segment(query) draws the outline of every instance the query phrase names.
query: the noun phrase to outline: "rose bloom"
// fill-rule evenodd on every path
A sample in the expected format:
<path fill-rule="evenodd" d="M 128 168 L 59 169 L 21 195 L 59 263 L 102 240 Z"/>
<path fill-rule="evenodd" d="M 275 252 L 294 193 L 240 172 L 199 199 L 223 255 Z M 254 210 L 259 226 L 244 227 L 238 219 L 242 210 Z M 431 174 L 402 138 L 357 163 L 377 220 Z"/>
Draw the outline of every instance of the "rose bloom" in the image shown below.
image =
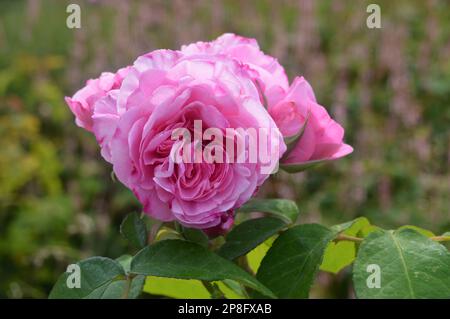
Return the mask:
<path fill-rule="evenodd" d="M 119 88 L 123 79 L 128 72 L 128 68 L 123 68 L 118 70 L 116 74 L 109 72 L 103 72 L 99 78 L 95 79 L 91 79 L 86 82 L 86 86 L 80 90 L 72 97 L 66 97 L 65 100 L 71 110 L 76 117 L 76 124 L 81 127 L 89 131 L 92 131 L 93 122 L 92 117 L 95 103 L 110 91 Z"/>
<path fill-rule="evenodd" d="M 177 221 L 186 226 L 203 229 L 212 236 L 230 228 L 233 223 L 234 210 L 246 202 L 269 175 L 261 170 L 262 163 L 245 161 L 241 163 L 230 162 L 212 163 L 175 162 L 171 156 L 177 141 L 172 138 L 173 131 L 178 128 L 193 130 L 195 120 L 202 120 L 202 129 L 217 128 L 225 132 L 226 128 L 268 128 L 270 143 L 276 144 L 276 153 L 272 154 L 277 161 L 286 149 L 282 136 L 275 123 L 261 103 L 258 89 L 253 82 L 248 67 L 224 56 L 186 55 L 178 51 L 158 50 L 138 58 L 129 69 L 119 89 L 112 86 L 108 92 L 103 91 L 92 107 L 92 129 L 102 149 L 103 158 L 112 163 L 115 174 L 120 181 L 130 188 L 143 205 L 146 213 L 162 221 Z M 71 101 L 81 95 L 77 93 Z"/>
<path fill-rule="evenodd" d="M 180 51 L 157 50 L 139 57 L 132 66 L 120 70 L 116 73 L 104 73 L 97 79 L 87 81 L 87 85 L 66 101 L 74 114 L 78 125 L 94 133 L 100 146 L 102 156 L 113 165 L 113 170 L 120 181 L 132 190 L 143 206 L 144 212 L 161 221 L 177 221 L 188 227 L 203 229 L 208 235 L 213 236 L 226 232 L 233 224 L 235 210 L 247 201 L 270 174 L 261 168 L 265 165 L 259 158 L 256 162 L 248 161 L 250 151 L 248 142 L 240 153 L 247 161 L 241 162 L 232 161 L 214 162 L 174 161 L 173 154 L 179 151 L 181 141 L 173 138 L 173 131 L 182 128 L 194 132 L 194 121 L 201 120 L 203 131 L 213 127 L 224 132 L 229 128 L 250 129 L 266 129 L 269 133 L 267 139 L 272 147 L 269 156 L 276 162 L 281 158 L 284 164 L 294 165 L 339 158 L 351 152 L 352 148 L 342 142 L 343 130 L 316 101 L 311 86 L 302 78 L 297 78 L 290 87 L 284 69 L 275 58 L 265 54 L 260 50 L 256 41 L 231 34 L 226 34 L 211 42 L 199 42 L 182 47 Z M 302 131 L 294 147 L 287 152 L 283 137 L 294 136 Z M 207 147 L 209 142 L 192 140 L 187 147 L 193 150 Z"/>
<path fill-rule="evenodd" d="M 234 59 L 248 66 L 254 81 L 262 90 L 261 98 L 263 102 L 267 102 L 269 111 L 284 137 L 292 137 L 302 131 L 301 137 L 297 140 L 297 144 L 284 157 L 281 163 L 289 165 L 299 165 L 337 159 L 346 155 L 353 151 L 352 147 L 343 143 L 344 129 L 330 117 L 325 108 L 317 103 L 312 87 L 303 77 L 296 77 L 290 87 L 285 71 L 275 58 L 265 55 L 260 49 L 256 40 L 242 37 L 231 34 L 225 34 L 211 42 L 199 42 L 182 47 L 182 51 L 186 54 L 197 54 L 224 55 Z"/>

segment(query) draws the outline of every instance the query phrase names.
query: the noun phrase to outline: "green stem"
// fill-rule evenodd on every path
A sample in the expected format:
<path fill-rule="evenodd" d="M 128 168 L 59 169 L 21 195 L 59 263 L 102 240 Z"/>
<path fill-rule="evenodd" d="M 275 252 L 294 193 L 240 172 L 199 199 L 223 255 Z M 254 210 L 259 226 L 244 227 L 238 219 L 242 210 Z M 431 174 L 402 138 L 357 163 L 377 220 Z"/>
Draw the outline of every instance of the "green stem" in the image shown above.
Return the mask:
<path fill-rule="evenodd" d="M 363 241 L 364 239 L 365 238 L 356 237 L 348 235 L 341 233 L 335 239 L 335 241 L 348 241 L 357 242 L 359 243 Z M 432 236 L 434 237 L 429 237 L 431 240 L 439 242 L 450 241 L 450 236 Z"/>
<path fill-rule="evenodd" d="M 357 242 L 361 242 L 365 239 L 361 238 L 352 236 L 344 234 L 340 233 L 342 234 L 338 234 L 335 240 L 336 241 L 348 241 Z"/>
<path fill-rule="evenodd" d="M 137 274 L 127 274 L 126 277 L 126 283 L 124 291 L 122 297 L 122 299 L 128 299 L 130 290 L 131 290 L 132 281 L 136 275 Z"/>
<path fill-rule="evenodd" d="M 128 275 L 126 277 L 126 284 L 122 297 L 122 299 L 128 299 L 130 289 L 131 289 L 132 278 Z"/>
<path fill-rule="evenodd" d="M 202 280 L 203 281 L 201 281 L 203 285 L 207 290 L 210 294 L 212 299 L 225 299 L 225 297 L 221 290 L 215 284 L 211 284 L 210 282 Z"/>
<path fill-rule="evenodd" d="M 179 222 L 174 222 L 174 227 L 176 231 L 180 234 L 182 234 L 183 230 L 181 224 L 177 223 Z"/>
<path fill-rule="evenodd" d="M 434 236 L 429 238 L 435 241 L 442 242 L 446 241 L 450 241 L 450 236 Z"/>
<path fill-rule="evenodd" d="M 255 274 L 248 264 L 248 260 L 246 255 L 242 256 L 240 256 L 237 260 L 238 265 L 251 275 L 254 276 L 255 276 Z"/>

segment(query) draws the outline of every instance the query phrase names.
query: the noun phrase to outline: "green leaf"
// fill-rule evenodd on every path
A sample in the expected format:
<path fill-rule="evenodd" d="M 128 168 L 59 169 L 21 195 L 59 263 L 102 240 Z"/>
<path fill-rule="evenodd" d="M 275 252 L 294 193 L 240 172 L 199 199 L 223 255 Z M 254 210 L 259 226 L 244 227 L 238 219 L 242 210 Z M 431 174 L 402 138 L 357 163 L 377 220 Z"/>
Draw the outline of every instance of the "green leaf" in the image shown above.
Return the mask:
<path fill-rule="evenodd" d="M 406 229 L 411 229 L 416 231 L 427 237 L 432 237 L 436 235 L 432 232 L 428 230 L 412 225 L 405 225 L 398 228 L 399 230 Z"/>
<path fill-rule="evenodd" d="M 198 229 L 189 228 L 183 227 L 182 229 L 183 237 L 187 240 L 198 244 L 204 247 L 208 247 L 209 241 L 208 236 L 202 231 Z"/>
<path fill-rule="evenodd" d="M 187 280 L 172 278 L 168 278 L 148 276 L 143 290 L 148 293 L 155 295 L 168 296 L 166 297 L 181 299 L 209 299 L 210 295 L 209 293 L 199 280 Z"/>
<path fill-rule="evenodd" d="M 210 281 L 216 281 L 228 279 L 232 279 L 259 291 L 266 296 L 273 297 L 272 292 L 243 270 L 233 263 L 215 254 L 201 246 L 191 242 L 179 240 L 165 240 L 156 243 L 141 250 L 133 259 L 131 265 L 131 272 L 148 276 L 167 277 L 182 279 L 194 279 Z"/>
<path fill-rule="evenodd" d="M 310 161 L 302 163 L 280 163 L 280 168 L 289 173 L 297 173 L 318 165 L 328 161 L 329 160 L 317 160 L 313 161 Z"/>
<path fill-rule="evenodd" d="M 339 233 L 347 231 L 351 229 L 352 230 L 352 235 L 356 235 L 360 229 L 361 229 L 367 225 L 371 225 L 368 219 L 364 217 L 359 217 L 349 222 L 348 222 L 332 226 L 331 225 L 331 229 Z"/>
<path fill-rule="evenodd" d="M 179 233 L 175 230 L 169 227 L 164 226 L 162 227 L 161 227 L 156 235 L 155 241 L 161 241 L 171 239 L 183 239 L 184 237 Z"/>
<path fill-rule="evenodd" d="M 148 237 L 146 225 L 142 218 L 136 213 L 132 213 L 127 215 L 123 221 L 120 227 L 120 231 L 122 234 L 134 247 L 141 248 L 146 246 Z"/>
<path fill-rule="evenodd" d="M 258 246 L 247 254 L 247 261 L 250 268 L 254 273 L 258 273 L 257 272 L 263 259 L 272 245 L 276 237 L 277 236 L 273 236 Z"/>
<path fill-rule="evenodd" d="M 217 253 L 221 256 L 227 259 L 232 260 L 238 257 L 246 254 L 250 251 L 285 227 L 287 226 L 284 221 L 280 219 L 271 217 L 265 217 L 248 220 L 234 227 L 227 235 L 225 244 L 221 246 Z"/>
<path fill-rule="evenodd" d="M 288 224 L 294 223 L 297 219 L 299 214 L 299 210 L 295 202 L 290 200 L 282 199 L 259 199 L 253 198 L 245 204 L 238 211 L 242 213 L 259 212 L 268 213 L 273 215 L 275 217 L 280 218 Z"/>
<path fill-rule="evenodd" d="M 124 270 L 118 262 L 108 258 L 102 257 L 92 257 L 77 263 L 80 269 L 80 288 L 69 288 L 67 284 L 68 278 L 71 283 L 71 278 L 76 274 L 66 272 L 60 276 L 58 280 L 50 293 L 49 298 L 54 299 L 69 299 L 90 298 L 93 296 L 101 296 L 101 292 L 105 290 L 105 287 L 117 278 L 125 275 Z"/>
<path fill-rule="evenodd" d="M 133 257 L 131 255 L 125 254 L 115 259 L 122 267 L 124 270 L 126 274 L 128 274 L 130 269 L 131 261 Z"/>
<path fill-rule="evenodd" d="M 124 292 L 128 284 L 126 280 L 115 280 L 104 285 L 89 295 L 88 299 L 117 299 L 124 298 Z M 136 299 L 141 294 L 144 284 L 145 280 L 145 276 L 139 275 L 132 279 L 130 289 L 127 298 L 130 299 Z"/>
<path fill-rule="evenodd" d="M 218 286 L 221 291 L 224 292 L 225 297 L 228 299 L 248 299 L 249 297 L 243 285 L 236 281 L 227 279 L 226 280 L 219 282 L 218 281 Z"/>
<path fill-rule="evenodd" d="M 359 298 L 450 298 L 450 254 L 444 246 L 411 229 L 400 229 L 396 231 L 373 232 L 361 244 L 353 270 L 353 280 L 356 293 Z M 377 274 L 368 272 L 369 265 L 379 267 L 380 283 L 379 288 L 370 285 Z"/>
<path fill-rule="evenodd" d="M 357 232 L 358 237 L 362 237 L 363 238 L 367 237 L 370 233 L 378 231 L 383 231 L 383 229 L 377 226 L 373 225 L 369 224 L 371 225 L 366 225 L 362 227 L 358 233 Z"/>
<path fill-rule="evenodd" d="M 344 268 L 352 263 L 356 257 L 356 242 L 342 241 L 337 242 L 331 241 L 328 245 L 325 251 L 324 258 L 319 270 L 321 270 L 336 274 Z M 361 217 L 347 223 L 332 226 L 331 229 L 337 233 L 343 233 L 352 236 L 356 236 L 362 229 L 370 224 L 368 220 L 364 217 Z"/>
<path fill-rule="evenodd" d="M 153 295 L 164 296 L 180 299 L 210 299 L 211 297 L 207 289 L 202 285 L 201 281 L 159 277 L 148 276 L 143 291 Z M 236 287 L 229 288 L 231 282 L 237 283 L 226 279 L 224 282 L 215 282 L 223 293 L 227 299 L 234 299 L 243 298 L 238 293 L 233 291 Z"/>
<path fill-rule="evenodd" d="M 335 232 L 323 226 L 316 224 L 306 224 L 296 226 L 282 233 L 275 241 L 264 258 L 259 268 L 257 275 L 257 279 L 275 293 L 280 298 L 307 298 L 309 295 L 309 291 L 321 263 L 326 246 L 335 237 Z"/>

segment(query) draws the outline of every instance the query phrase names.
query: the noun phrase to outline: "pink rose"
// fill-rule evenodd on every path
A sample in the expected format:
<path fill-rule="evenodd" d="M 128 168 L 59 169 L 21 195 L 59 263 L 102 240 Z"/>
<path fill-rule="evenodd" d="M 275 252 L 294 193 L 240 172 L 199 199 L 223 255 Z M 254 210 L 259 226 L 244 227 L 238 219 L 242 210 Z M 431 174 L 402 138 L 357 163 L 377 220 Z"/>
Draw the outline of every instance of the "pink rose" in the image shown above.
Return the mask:
<path fill-rule="evenodd" d="M 215 226 L 208 228 L 203 229 L 203 232 L 211 238 L 214 238 L 221 235 L 225 235 L 232 227 L 234 223 L 234 211 L 231 210 L 221 215 L 221 219 L 220 223 Z"/>
<path fill-rule="evenodd" d="M 203 229 L 209 236 L 216 236 L 229 230 L 234 220 L 234 211 L 247 201 L 276 168 L 281 157 L 284 165 L 298 166 L 342 157 L 352 152 L 352 148 L 343 142 L 344 129 L 332 120 L 325 109 L 317 103 L 312 88 L 303 78 L 296 78 L 290 87 L 283 67 L 272 57 L 263 53 L 255 40 L 229 34 L 225 34 L 211 42 L 199 42 L 182 47 L 181 51 L 157 50 L 139 57 L 132 66 L 119 70 L 116 74 L 103 72 L 98 79 L 89 80 L 84 88 L 66 100 L 76 119 L 76 123 L 94 134 L 100 146 L 102 156 L 113 165 L 114 172 L 120 181 L 130 188 L 143 205 L 146 213 L 162 221 L 177 221 L 187 226 Z M 282 136 L 291 140 L 288 152 L 283 156 L 287 149 Z M 252 130 L 266 135 L 250 136 L 247 132 Z M 230 138 L 227 131 L 233 129 L 237 136 Z M 227 142 L 231 142 L 231 154 Z M 259 141 L 266 141 L 265 147 Z M 181 130 L 182 134 L 173 136 Z"/>
<path fill-rule="evenodd" d="M 223 55 L 236 60 L 249 68 L 249 72 L 254 82 L 261 86 L 264 96 L 260 99 L 268 103 L 269 112 L 285 137 L 294 136 L 304 124 L 308 116 L 308 122 L 301 138 L 292 150 L 284 157 L 283 164 L 307 164 L 311 162 L 336 159 L 344 156 L 352 152 L 352 147 L 343 143 L 344 130 L 339 124 L 332 120 L 325 109 L 317 103 L 311 86 L 302 78 L 296 78 L 290 88 L 284 69 L 273 57 L 266 55 L 260 50 L 256 40 L 242 37 L 231 34 L 225 34 L 211 42 L 199 42 L 182 47 L 182 53 L 189 55 Z"/>
<path fill-rule="evenodd" d="M 265 54 L 261 51 L 256 40 L 239 36 L 229 33 L 223 35 L 211 42 L 199 42 L 182 46 L 181 51 L 186 55 L 197 55 L 201 54 L 212 55 L 223 55 L 236 60 L 245 65 L 249 68 L 249 73 L 254 81 L 260 86 L 263 92 L 269 89 L 283 89 L 287 90 L 289 86 L 288 80 L 284 69 L 275 58 Z"/>
<path fill-rule="evenodd" d="M 99 99 L 103 97 L 111 90 L 119 88 L 125 75 L 127 74 L 128 68 L 119 69 L 116 74 L 108 72 L 103 72 L 98 79 L 91 79 L 86 82 L 86 86 L 81 89 L 72 97 L 66 97 L 65 100 L 72 112 L 75 116 L 77 125 L 89 131 L 92 131 L 92 116 L 95 104 Z"/>
<path fill-rule="evenodd" d="M 233 211 L 248 200 L 269 175 L 261 170 L 265 163 L 248 161 L 240 162 L 176 162 L 173 156 L 181 142 L 171 138 L 175 129 L 185 128 L 193 133 L 196 119 L 202 121 L 203 133 L 209 128 L 215 128 L 223 132 L 230 128 L 255 129 L 264 128 L 269 130 L 269 142 L 277 146 L 270 155 L 277 162 L 285 150 L 282 136 L 273 120 L 261 103 L 258 91 L 246 67 L 224 56 L 200 55 L 187 56 L 178 51 L 158 50 L 137 58 L 118 90 L 113 90 L 97 101 L 92 118 L 94 132 L 102 147 L 102 153 L 113 165 L 114 171 L 119 180 L 132 190 L 143 205 L 145 212 L 162 221 L 177 220 L 185 226 L 211 230 L 210 234 L 228 229 L 233 221 Z M 197 140 L 189 141 L 188 147 L 194 149 L 199 145 Z M 247 158 L 250 150 L 246 148 L 240 154 Z M 200 145 L 205 148 L 210 143 L 201 141 Z"/>
<path fill-rule="evenodd" d="M 306 164 L 312 162 L 336 159 L 347 155 L 353 151 L 353 147 L 343 143 L 344 129 L 330 117 L 325 108 L 317 103 L 313 90 L 307 81 L 302 77 L 297 77 L 287 91 L 268 92 L 267 99 L 269 102 L 269 112 L 277 124 L 284 137 L 295 136 L 304 126 L 302 135 L 295 145 L 285 157 L 282 162 L 285 164 Z"/>

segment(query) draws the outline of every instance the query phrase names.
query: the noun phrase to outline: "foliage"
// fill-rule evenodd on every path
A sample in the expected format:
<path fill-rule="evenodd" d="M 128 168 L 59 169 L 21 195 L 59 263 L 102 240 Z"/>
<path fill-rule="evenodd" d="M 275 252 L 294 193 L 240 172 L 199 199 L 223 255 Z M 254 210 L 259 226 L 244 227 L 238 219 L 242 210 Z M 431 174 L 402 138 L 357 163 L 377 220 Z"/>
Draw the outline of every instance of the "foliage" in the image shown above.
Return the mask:
<path fill-rule="evenodd" d="M 445 235 L 428 237 L 413 227 L 400 227 L 397 231 L 373 229 L 360 237 L 351 236 L 369 225 L 367 219 L 360 219 L 328 228 L 317 224 L 304 224 L 291 226 L 285 231 L 283 220 L 270 217 L 247 220 L 234 228 L 225 238 L 225 243 L 221 244 L 214 240 L 209 240 L 209 245 L 215 252 L 180 235 L 181 239 L 164 239 L 151 242 L 134 256 L 125 257 L 125 267 L 116 261 L 102 257 L 93 257 L 78 263 L 81 269 L 79 274 L 80 288 L 69 287 L 68 282 L 71 272 L 62 274 L 50 294 L 50 298 L 121 298 L 137 297 L 142 289 L 150 293 L 182 298 L 205 297 L 205 292 L 199 285 L 199 279 L 211 298 L 247 298 L 251 297 L 288 298 L 307 298 L 319 269 L 334 272 L 338 272 L 350 263 L 354 263 L 353 279 L 357 296 L 363 298 L 450 298 L 450 253 L 439 241 L 450 241 L 450 237 Z M 251 247 L 255 248 L 267 238 L 276 233 L 280 233 L 264 255 L 255 275 L 247 262 L 247 253 Z M 186 280 L 181 282 L 159 281 L 160 287 L 152 285 L 152 280 L 157 281 L 159 276 Z M 139 228 L 129 228 L 128 238 L 133 242 L 140 232 Z M 124 223 L 136 218 L 135 213 L 126 217 Z M 175 293 L 167 289 L 173 284 L 178 287 Z M 142 285 L 144 276 L 149 276 L 147 286 Z M 266 208 L 270 201 L 266 204 L 261 199 L 260 206 Z M 235 264 L 220 255 L 236 260 Z M 347 242 L 355 245 L 337 246 Z M 230 288 L 235 295 L 229 293 Z"/>

